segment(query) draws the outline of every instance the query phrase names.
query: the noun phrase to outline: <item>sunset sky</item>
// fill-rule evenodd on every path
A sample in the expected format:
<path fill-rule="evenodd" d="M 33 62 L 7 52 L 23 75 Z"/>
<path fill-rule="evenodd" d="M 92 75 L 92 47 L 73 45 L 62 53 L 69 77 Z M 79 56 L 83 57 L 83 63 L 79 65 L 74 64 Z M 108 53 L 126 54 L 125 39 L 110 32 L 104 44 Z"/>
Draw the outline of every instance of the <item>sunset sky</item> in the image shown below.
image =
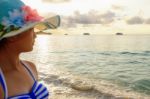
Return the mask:
<path fill-rule="evenodd" d="M 33 8 L 37 8 L 38 12 L 45 16 L 49 16 L 57 14 L 61 16 L 61 24 L 60 28 L 57 29 L 58 34 L 59 33 L 66 33 L 81 34 L 85 32 L 88 32 L 92 34 L 114 34 L 117 32 L 122 32 L 126 34 L 150 34 L 150 0 L 23 0 L 26 4 L 30 5 Z M 56 30 L 52 30 L 55 32 Z"/>

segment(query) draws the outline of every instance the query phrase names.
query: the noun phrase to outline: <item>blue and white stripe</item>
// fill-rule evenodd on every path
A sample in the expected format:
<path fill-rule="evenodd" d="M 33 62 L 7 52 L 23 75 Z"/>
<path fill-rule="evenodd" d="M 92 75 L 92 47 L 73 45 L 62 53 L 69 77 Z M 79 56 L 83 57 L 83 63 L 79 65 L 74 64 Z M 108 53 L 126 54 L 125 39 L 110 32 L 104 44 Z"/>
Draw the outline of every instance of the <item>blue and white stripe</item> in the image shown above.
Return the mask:
<path fill-rule="evenodd" d="M 0 67 L 0 84 L 1 84 L 4 91 L 4 98 L 7 99 L 8 95 L 7 87 L 6 84 L 4 76 L 2 71 Z"/>
<path fill-rule="evenodd" d="M 35 82 L 32 89 L 30 93 L 27 94 L 19 95 L 7 98 L 8 99 L 48 99 L 49 93 L 46 87 L 44 86 L 43 85 L 43 84 L 36 82 Z"/>

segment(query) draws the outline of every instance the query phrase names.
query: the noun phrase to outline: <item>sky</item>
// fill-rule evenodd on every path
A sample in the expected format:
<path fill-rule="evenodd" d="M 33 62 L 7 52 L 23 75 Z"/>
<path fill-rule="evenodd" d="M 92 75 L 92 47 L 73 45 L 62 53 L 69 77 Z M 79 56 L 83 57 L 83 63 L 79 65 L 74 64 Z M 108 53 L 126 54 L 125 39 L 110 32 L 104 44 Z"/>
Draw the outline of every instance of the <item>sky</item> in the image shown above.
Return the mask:
<path fill-rule="evenodd" d="M 56 30 L 51 30 L 52 32 L 74 34 L 81 34 L 87 32 L 93 34 L 114 34 L 118 32 L 121 32 L 125 34 L 150 34 L 150 0 L 21 0 L 23 1 L 28 5 L 37 10 L 41 15 L 46 16 L 60 15 L 61 17 L 61 26 Z"/>

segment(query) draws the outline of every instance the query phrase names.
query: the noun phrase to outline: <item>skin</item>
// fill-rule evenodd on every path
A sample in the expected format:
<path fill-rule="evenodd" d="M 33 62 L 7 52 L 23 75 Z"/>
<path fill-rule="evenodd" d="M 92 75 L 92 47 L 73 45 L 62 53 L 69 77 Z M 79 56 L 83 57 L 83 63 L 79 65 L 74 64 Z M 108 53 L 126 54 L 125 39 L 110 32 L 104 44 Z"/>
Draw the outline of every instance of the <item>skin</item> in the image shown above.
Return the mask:
<path fill-rule="evenodd" d="M 34 29 L 30 29 L 16 36 L 11 37 L 6 39 L 6 41 L 3 47 L 0 48 L 0 68 L 2 69 L 5 79 L 7 86 L 8 92 L 8 96 L 13 96 L 21 94 L 29 93 L 34 83 L 34 82 L 30 75 L 23 65 L 21 64 L 20 60 L 19 55 L 24 52 L 28 52 L 33 50 L 33 46 L 35 41 L 36 35 L 33 30 Z M 27 61 L 23 61 L 28 64 L 30 68 L 33 72 L 35 78 L 38 79 L 38 76 L 37 71 L 35 65 L 31 62 Z M 2 87 L 0 83 L 0 99 L 3 99 L 4 97 L 4 90 L 3 92 Z"/>

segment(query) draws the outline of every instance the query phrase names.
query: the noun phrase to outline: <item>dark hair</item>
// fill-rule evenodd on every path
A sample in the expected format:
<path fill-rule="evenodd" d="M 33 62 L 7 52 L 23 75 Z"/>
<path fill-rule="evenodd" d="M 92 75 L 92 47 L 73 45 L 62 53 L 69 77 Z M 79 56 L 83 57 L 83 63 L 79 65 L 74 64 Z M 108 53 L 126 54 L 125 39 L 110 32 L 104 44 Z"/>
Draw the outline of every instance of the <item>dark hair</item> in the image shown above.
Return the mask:
<path fill-rule="evenodd" d="M 2 38 L 4 39 L 0 40 L 0 49 L 3 48 L 6 43 L 7 39 L 6 38 Z"/>

